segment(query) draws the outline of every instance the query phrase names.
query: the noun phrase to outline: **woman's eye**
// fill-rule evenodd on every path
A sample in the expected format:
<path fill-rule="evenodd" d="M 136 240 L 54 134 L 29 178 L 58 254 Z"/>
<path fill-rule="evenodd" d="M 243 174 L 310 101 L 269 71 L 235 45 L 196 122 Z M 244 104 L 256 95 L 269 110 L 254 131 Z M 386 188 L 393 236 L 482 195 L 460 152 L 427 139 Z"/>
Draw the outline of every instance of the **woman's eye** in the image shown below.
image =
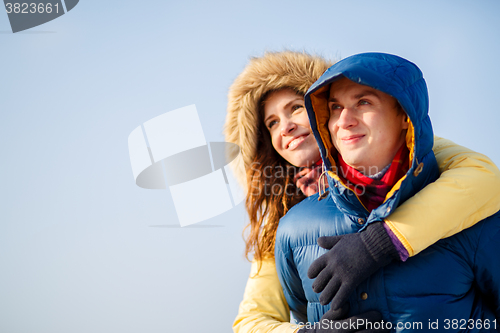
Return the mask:
<path fill-rule="evenodd" d="M 277 125 L 277 121 L 275 120 L 273 120 L 269 122 L 267 126 L 270 130 L 276 123 Z"/>
<path fill-rule="evenodd" d="M 298 104 L 297 105 L 293 105 L 292 108 L 292 112 L 302 108 L 305 106 Z"/>

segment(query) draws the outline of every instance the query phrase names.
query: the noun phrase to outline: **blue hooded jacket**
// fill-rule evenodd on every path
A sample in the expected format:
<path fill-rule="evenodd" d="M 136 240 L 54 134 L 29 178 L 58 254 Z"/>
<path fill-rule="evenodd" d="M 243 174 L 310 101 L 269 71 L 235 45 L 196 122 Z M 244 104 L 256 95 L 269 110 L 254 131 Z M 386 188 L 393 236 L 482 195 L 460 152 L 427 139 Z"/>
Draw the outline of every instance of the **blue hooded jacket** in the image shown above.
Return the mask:
<path fill-rule="evenodd" d="M 312 262 L 327 251 L 317 246 L 317 238 L 321 236 L 331 236 L 362 231 L 368 224 L 384 220 L 398 205 L 438 178 L 438 169 L 432 149 L 433 133 L 428 113 L 428 96 L 426 84 L 421 72 L 415 64 L 397 56 L 378 53 L 366 53 L 349 57 L 331 66 L 309 90 L 305 97 L 305 101 L 312 129 L 318 143 L 327 174 L 329 194 L 326 199 L 318 201 L 318 194 L 310 197 L 295 206 L 281 220 L 277 231 L 275 253 L 278 274 L 286 299 L 295 318 L 300 322 L 318 322 L 329 307 L 319 304 L 319 295 L 312 290 L 313 281 L 307 277 L 307 271 Z M 377 272 L 361 284 L 350 297 L 350 316 L 372 310 L 381 311 L 385 321 L 391 322 L 395 331 L 430 330 L 431 323 L 441 331 L 472 332 L 492 331 L 500 325 L 494 318 L 500 318 L 500 262 L 495 258 L 500 251 L 500 214 L 497 213 L 455 236 L 442 240 L 403 263 L 395 262 Z M 406 175 L 397 182 L 388 194 L 383 204 L 369 213 L 354 192 L 344 185 L 335 172 L 335 149 L 332 143 L 327 125 L 329 117 L 328 102 L 330 83 L 344 77 L 354 82 L 374 88 L 396 98 L 410 119 L 406 140 L 410 155 L 410 168 Z"/>

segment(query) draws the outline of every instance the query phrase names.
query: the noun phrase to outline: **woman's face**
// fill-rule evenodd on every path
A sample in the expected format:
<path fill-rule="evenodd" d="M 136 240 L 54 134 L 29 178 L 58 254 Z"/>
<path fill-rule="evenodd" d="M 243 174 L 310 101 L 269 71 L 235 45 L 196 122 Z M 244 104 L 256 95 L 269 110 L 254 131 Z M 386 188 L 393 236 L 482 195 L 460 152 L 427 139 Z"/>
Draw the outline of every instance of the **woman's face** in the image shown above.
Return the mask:
<path fill-rule="evenodd" d="M 311 166 L 315 163 L 320 160 L 320 156 L 319 149 L 312 133 L 304 104 L 303 96 L 296 94 L 292 89 L 283 89 L 270 94 L 264 104 L 264 123 L 270 133 L 274 149 L 286 160 L 293 165 L 299 167 Z"/>

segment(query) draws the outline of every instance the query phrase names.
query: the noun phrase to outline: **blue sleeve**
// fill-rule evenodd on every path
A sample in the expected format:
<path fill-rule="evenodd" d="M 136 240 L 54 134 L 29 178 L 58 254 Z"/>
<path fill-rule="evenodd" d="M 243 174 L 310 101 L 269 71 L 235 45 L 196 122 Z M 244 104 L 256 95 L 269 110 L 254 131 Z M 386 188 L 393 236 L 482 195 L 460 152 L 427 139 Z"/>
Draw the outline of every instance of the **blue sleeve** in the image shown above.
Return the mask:
<path fill-rule="evenodd" d="M 287 242 L 282 241 L 282 240 L 278 233 L 275 246 L 275 259 L 278 276 L 286 299 L 294 318 L 299 322 L 306 323 L 307 321 L 307 300 L 303 289 L 302 282 L 295 265 L 291 248 L 289 247 Z"/>
<path fill-rule="evenodd" d="M 500 212 L 480 222 L 482 227 L 479 237 L 478 245 L 474 257 L 474 273 L 476 284 L 481 293 L 486 304 L 494 313 L 496 318 L 500 318 L 500 259 L 499 255 L 500 251 Z"/>

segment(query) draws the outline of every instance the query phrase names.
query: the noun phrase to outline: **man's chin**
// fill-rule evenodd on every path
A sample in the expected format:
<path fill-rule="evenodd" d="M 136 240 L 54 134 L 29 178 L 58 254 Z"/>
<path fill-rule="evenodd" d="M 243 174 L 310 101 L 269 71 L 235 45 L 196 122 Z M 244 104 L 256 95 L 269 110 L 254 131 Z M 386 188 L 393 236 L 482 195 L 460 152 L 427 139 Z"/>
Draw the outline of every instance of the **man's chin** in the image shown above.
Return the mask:
<path fill-rule="evenodd" d="M 362 161 L 361 155 L 360 157 L 359 155 L 361 154 L 348 154 L 342 155 L 341 153 L 342 158 L 346 164 L 347 164 L 352 167 L 357 168 L 355 167 L 361 165 Z"/>

